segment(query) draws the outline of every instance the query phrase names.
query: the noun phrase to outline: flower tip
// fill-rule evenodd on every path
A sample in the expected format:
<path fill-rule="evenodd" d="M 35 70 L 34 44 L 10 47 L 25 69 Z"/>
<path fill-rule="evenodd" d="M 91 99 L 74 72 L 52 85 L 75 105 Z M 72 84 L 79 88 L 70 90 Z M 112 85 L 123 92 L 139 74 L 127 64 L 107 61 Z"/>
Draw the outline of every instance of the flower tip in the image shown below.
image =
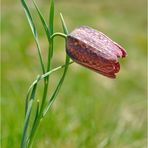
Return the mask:
<path fill-rule="evenodd" d="M 121 57 L 123 58 L 127 56 L 127 53 L 125 49 L 115 42 L 114 43 L 119 49 L 122 53 Z"/>
<path fill-rule="evenodd" d="M 123 58 L 127 56 L 127 53 L 125 49 L 124 48 L 120 48 L 121 52 L 122 52 L 122 56 Z"/>

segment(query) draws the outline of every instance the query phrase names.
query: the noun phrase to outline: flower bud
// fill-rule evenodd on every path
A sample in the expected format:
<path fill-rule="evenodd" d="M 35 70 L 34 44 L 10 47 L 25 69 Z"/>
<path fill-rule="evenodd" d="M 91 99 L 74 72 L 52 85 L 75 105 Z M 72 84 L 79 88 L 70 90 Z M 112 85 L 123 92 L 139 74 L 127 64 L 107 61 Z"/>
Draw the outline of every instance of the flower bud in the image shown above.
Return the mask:
<path fill-rule="evenodd" d="M 127 54 L 124 48 L 123 48 L 115 42 L 101 32 L 98 31 L 89 27 L 83 26 L 81 27 L 80 27 L 71 32 L 67 37 L 67 47 L 66 51 L 67 53 L 73 61 L 82 65 L 103 75 L 111 78 L 115 78 L 116 77 L 115 73 L 119 72 L 120 68 L 120 63 L 119 65 L 118 58 L 121 57 L 125 57 Z"/>

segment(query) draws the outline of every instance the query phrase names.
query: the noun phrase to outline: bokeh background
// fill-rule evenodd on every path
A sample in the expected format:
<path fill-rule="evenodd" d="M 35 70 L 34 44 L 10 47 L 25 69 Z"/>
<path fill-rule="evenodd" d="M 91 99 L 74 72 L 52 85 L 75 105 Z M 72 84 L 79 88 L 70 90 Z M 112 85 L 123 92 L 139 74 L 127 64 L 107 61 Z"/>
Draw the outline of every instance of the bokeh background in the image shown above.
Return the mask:
<path fill-rule="evenodd" d="M 80 66 L 76 64 L 72 64 L 69 69 L 68 73 L 61 90 L 51 110 L 41 124 L 34 143 L 34 148 L 123 148 L 146 148 L 146 92 L 146 32 L 146 0 L 116 0 L 112 1 L 108 0 L 55 0 L 55 5 L 56 9 L 55 16 L 55 31 L 62 31 L 59 12 L 62 12 L 70 32 L 76 27 L 83 25 L 90 26 L 105 33 L 114 40 L 122 45 L 128 51 L 128 58 L 120 60 L 121 66 L 121 70 L 115 80 L 109 79 Z M 1 31 L 1 39 L 2 55 L 1 59 L 2 65 L 1 80 L 2 84 L 1 105 L 2 112 L 1 123 L 2 132 L 1 136 L 2 148 L 18 148 L 20 144 L 24 119 L 24 109 L 26 92 L 31 83 L 41 71 L 40 65 L 38 59 L 35 43 L 20 1 L 2 0 Z M 40 42 L 45 60 L 47 60 L 47 50 L 48 44 L 42 26 L 31 2 L 29 2 L 30 8 L 34 17 L 35 22 L 38 29 Z M 63 39 L 57 38 L 55 42 L 53 67 L 64 63 L 64 59 L 65 53 Z M 40 1 L 38 0 L 37 3 L 46 19 L 48 21 L 49 1 Z M 62 74 L 59 72 L 52 76 L 49 90 L 49 94 Z M 37 100 L 41 97 L 42 91 L 42 85 L 38 90 Z"/>

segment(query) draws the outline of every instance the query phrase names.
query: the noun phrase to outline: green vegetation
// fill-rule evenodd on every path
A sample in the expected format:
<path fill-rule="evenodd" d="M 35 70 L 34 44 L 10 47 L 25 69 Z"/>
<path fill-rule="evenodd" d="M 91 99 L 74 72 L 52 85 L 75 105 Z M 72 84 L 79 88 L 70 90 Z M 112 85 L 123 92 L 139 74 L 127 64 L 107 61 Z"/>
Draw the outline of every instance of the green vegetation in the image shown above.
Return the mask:
<path fill-rule="evenodd" d="M 61 90 L 51 110 L 47 115 L 41 124 L 33 146 L 35 148 L 80 148 L 91 148 L 95 147 L 102 148 L 133 148 L 146 147 L 146 70 L 146 1 L 137 0 L 133 1 L 126 0 L 122 1 L 118 0 L 113 1 L 105 0 L 70 0 L 60 0 L 62 1 L 55 0 L 56 9 L 55 14 L 55 31 L 62 31 L 59 12 L 63 13 L 68 29 L 72 31 L 76 26 L 87 25 L 103 32 L 127 49 L 128 56 L 125 60 L 121 60 L 121 71 L 119 72 L 116 80 L 109 79 L 82 67 L 76 64 L 72 64 L 69 68 L 68 73 Z M 34 40 L 22 7 L 19 1 L 13 1 L 7 0 L 2 3 L 2 20 L 1 24 L 2 30 L 2 37 L 1 41 L 2 45 L 2 86 L 1 102 L 2 114 L 1 123 L 2 132 L 1 139 L 3 148 L 8 148 L 10 147 L 19 148 L 21 140 L 24 118 L 24 110 L 25 98 L 28 87 L 32 82 L 36 76 L 42 72 L 38 60 L 37 52 Z M 39 34 L 39 38 L 46 62 L 48 46 L 45 36 L 43 28 L 32 3 L 29 1 L 38 30 Z M 63 39 L 57 37 L 58 44 L 54 44 L 56 50 L 53 58 L 54 60 L 53 67 L 64 64 L 64 60 L 65 56 Z M 37 2 L 44 16 L 48 19 L 49 9 L 49 1 L 38 1 Z M 49 93 L 53 90 L 63 71 L 60 71 L 51 76 L 49 89 Z M 42 95 L 41 91 L 37 92 L 38 100 Z M 39 89 L 43 90 L 42 85 Z"/>

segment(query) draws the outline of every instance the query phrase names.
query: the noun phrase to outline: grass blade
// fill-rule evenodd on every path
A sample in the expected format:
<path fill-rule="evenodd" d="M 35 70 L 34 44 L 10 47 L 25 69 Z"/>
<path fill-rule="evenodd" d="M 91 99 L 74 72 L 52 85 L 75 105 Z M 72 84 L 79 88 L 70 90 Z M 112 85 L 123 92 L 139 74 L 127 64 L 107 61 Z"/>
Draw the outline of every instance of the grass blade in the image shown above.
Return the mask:
<path fill-rule="evenodd" d="M 36 121 L 37 123 L 39 112 L 39 100 L 37 100 L 37 106 L 34 120 L 32 126 L 30 134 L 31 133 L 35 131 L 33 131 L 34 129 Z M 26 140 L 29 141 L 30 139 L 29 140 L 30 137 Z"/>
<path fill-rule="evenodd" d="M 45 73 L 45 68 L 44 67 L 43 60 L 41 52 L 41 49 L 39 44 L 37 32 L 32 18 L 31 14 L 25 1 L 26 0 L 21 0 L 21 2 L 25 11 L 26 16 L 28 21 L 33 34 L 33 36 L 34 36 L 38 51 L 39 58 L 43 73 Z"/>
<path fill-rule="evenodd" d="M 27 133 L 28 125 L 29 121 L 32 108 L 33 100 L 31 99 L 28 104 L 28 106 L 26 115 L 24 125 L 23 134 L 21 144 L 21 148 L 26 148 L 27 141 L 26 143 L 27 136 L 26 138 L 27 135 Z"/>
<path fill-rule="evenodd" d="M 54 92 L 49 100 L 48 104 L 43 113 L 43 118 L 48 111 L 49 110 L 53 103 L 56 98 L 56 96 L 57 96 L 60 89 L 64 80 L 65 75 L 63 75 L 58 84 L 55 90 L 54 91 Z"/>
<path fill-rule="evenodd" d="M 29 88 L 26 98 L 26 102 L 25 111 L 25 115 L 27 112 L 28 107 L 28 103 L 30 100 L 34 100 L 36 91 L 37 84 L 40 79 L 40 76 L 37 76 L 36 83 L 33 84 L 35 85 L 31 85 L 33 86 Z M 32 93 L 30 95 L 30 93 L 32 89 Z"/>
<path fill-rule="evenodd" d="M 43 16 L 40 11 L 34 0 L 32 0 L 37 11 L 40 19 L 44 28 L 46 35 L 49 41 L 50 37 L 50 32 L 44 18 L 43 17 Z"/>
<path fill-rule="evenodd" d="M 26 97 L 26 112 L 24 126 L 22 140 L 21 144 L 21 148 L 26 148 L 27 139 L 26 135 L 27 137 L 27 132 L 29 121 L 32 108 L 32 106 L 35 96 L 37 85 L 40 78 L 40 76 L 38 76 L 37 79 L 37 81 L 35 85 L 33 85 L 31 94 L 29 97 L 29 94 L 27 99 Z"/>
<path fill-rule="evenodd" d="M 66 24 L 64 20 L 64 18 L 61 12 L 60 14 L 61 19 L 63 30 L 63 31 L 67 36 L 68 34 L 68 30 Z M 66 64 L 64 71 L 65 72 L 66 72 L 69 64 L 70 59 L 68 55 L 66 53 L 65 66 Z M 66 46 L 65 47 L 66 49 Z"/>
<path fill-rule="evenodd" d="M 66 24 L 63 17 L 62 13 L 60 13 L 61 21 L 62 22 L 63 32 L 67 35 L 68 34 L 68 30 L 66 26 Z"/>
<path fill-rule="evenodd" d="M 54 31 L 54 26 L 53 28 L 54 24 L 54 0 L 52 0 L 50 1 L 50 5 L 49 18 L 49 27 L 51 35 L 52 35 Z"/>
<path fill-rule="evenodd" d="M 25 1 L 26 0 L 21 0 L 23 7 L 25 11 L 26 16 L 28 20 L 30 26 L 33 33 L 33 35 L 34 33 L 36 37 L 36 31 L 34 23 L 29 10 L 27 5 Z"/>
<path fill-rule="evenodd" d="M 50 34 L 51 36 L 54 32 L 54 0 L 50 0 L 50 4 L 49 19 L 49 26 Z M 50 63 L 52 56 L 53 58 L 53 41 L 51 38 L 50 44 L 48 56 L 48 60 L 47 71 L 51 70 L 50 69 L 51 61 Z"/>

